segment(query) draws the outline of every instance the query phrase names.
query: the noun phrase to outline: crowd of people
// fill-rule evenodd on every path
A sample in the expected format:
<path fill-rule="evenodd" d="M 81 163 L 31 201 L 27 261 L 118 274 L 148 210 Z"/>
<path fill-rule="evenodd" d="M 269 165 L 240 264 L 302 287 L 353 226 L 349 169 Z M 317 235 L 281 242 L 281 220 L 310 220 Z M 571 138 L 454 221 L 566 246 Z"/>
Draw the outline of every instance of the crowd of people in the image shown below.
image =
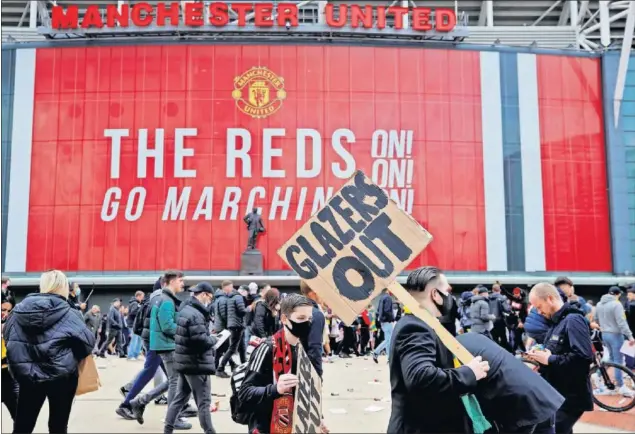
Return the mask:
<path fill-rule="evenodd" d="M 476 357 L 463 367 L 442 343 L 432 327 L 415 316 L 386 290 L 349 325 L 341 321 L 310 286 L 301 280 L 300 294 L 283 293 L 267 284 L 252 283 L 236 288 L 232 281 L 224 281 L 216 291 L 207 281 L 185 289 L 183 272 L 167 271 L 158 279 L 151 292 L 137 291 L 125 306 L 120 298 L 114 299 L 104 315 L 97 304 L 88 309 L 78 284 L 70 284 L 62 271 L 54 270 L 42 274 L 39 293 L 30 294 L 17 305 L 8 278 L 2 278 L 2 400 L 14 421 L 14 432 L 32 433 L 45 398 L 50 402 L 49 431 L 65 433 L 77 385 L 79 363 L 88 356 L 144 359 L 143 367 L 120 390 L 124 398 L 115 411 L 118 416 L 143 425 L 146 406 L 151 403 L 167 405 L 163 432 L 192 429 L 189 419 L 197 416 L 204 433 L 214 433 L 211 375 L 230 381 L 232 392 L 230 402 L 233 421 L 247 426 L 248 433 L 287 432 L 293 407 L 292 391 L 298 384 L 296 373 L 297 344 L 301 344 L 320 378 L 324 375 L 323 364 L 333 362 L 335 358 L 370 357 L 377 363 L 384 354 L 391 370 L 392 408 L 388 432 L 488 432 L 569 433 L 583 412 L 593 409 L 589 376 L 592 330 L 600 330 L 611 361 L 633 367 L 634 359 L 624 360 L 620 350 L 625 341 L 635 346 L 635 286 L 627 289 L 626 305 L 621 301 L 622 289 L 612 286 L 596 305 L 575 294 L 573 282 L 565 277 L 525 290 L 517 287 L 509 290 L 497 282 L 489 289 L 480 285 L 455 297 L 445 275 L 435 267 L 424 267 L 410 273 L 406 287 L 423 308 L 429 312 Z M 618 394 L 632 397 L 635 393 L 618 376 Z M 538 363 L 540 376 L 523 364 L 520 356 Z M 143 392 L 153 379 L 153 388 Z M 322 433 L 329 430 L 323 422 Z"/>

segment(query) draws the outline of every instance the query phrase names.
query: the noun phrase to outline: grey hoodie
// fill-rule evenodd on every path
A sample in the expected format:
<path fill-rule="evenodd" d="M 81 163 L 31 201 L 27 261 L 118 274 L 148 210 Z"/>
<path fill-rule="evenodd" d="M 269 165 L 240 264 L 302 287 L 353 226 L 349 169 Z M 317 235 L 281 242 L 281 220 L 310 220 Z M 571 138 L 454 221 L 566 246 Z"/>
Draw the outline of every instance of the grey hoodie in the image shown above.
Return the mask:
<path fill-rule="evenodd" d="M 603 333 L 612 333 L 624 335 L 627 339 L 631 339 L 633 337 L 633 333 L 629 328 L 626 318 L 624 308 L 620 302 L 612 294 L 605 294 L 602 297 L 596 308 L 595 318 Z"/>

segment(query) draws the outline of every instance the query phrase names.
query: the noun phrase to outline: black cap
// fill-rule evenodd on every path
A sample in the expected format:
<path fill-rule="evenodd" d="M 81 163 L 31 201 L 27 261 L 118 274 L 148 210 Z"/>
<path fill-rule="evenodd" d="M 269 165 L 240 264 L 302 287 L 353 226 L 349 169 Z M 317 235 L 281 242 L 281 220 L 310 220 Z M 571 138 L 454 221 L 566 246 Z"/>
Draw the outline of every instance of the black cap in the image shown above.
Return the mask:
<path fill-rule="evenodd" d="M 635 284 L 633 285 L 632 285 L 627 289 L 627 293 L 634 293 L 635 295 Z"/>
<path fill-rule="evenodd" d="M 615 286 L 611 286 L 613 287 L 610 287 L 608 293 L 612 295 L 620 295 L 622 292 L 619 287 Z"/>
<path fill-rule="evenodd" d="M 213 294 L 214 292 L 212 285 L 207 282 L 199 282 L 195 287 L 191 289 L 191 292 L 196 294 L 201 293 L 206 293 Z"/>
<path fill-rule="evenodd" d="M 480 294 L 489 292 L 488 291 L 488 289 L 486 287 L 482 286 L 480 286 L 478 290 L 479 295 Z"/>
<path fill-rule="evenodd" d="M 113 303 L 120 301 L 119 302 L 123 301 L 119 298 L 114 298 L 112 302 Z"/>

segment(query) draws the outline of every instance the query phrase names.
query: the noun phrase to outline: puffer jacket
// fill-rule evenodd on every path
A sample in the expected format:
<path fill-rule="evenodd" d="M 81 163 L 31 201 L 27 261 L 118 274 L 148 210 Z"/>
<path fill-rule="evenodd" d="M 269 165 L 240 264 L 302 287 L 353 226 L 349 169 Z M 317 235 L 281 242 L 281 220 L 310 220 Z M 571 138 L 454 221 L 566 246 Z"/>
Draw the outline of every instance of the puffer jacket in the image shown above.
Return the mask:
<path fill-rule="evenodd" d="M 163 288 L 159 302 L 152 305 L 150 313 L 150 350 L 157 351 L 175 351 L 175 340 L 177 315 L 181 302 L 170 290 Z"/>
<path fill-rule="evenodd" d="M 145 349 L 149 349 L 150 333 L 150 314 L 153 306 L 158 305 L 161 300 L 162 288 L 154 291 L 148 296 L 148 300 L 144 300 L 142 306 L 138 315 L 143 315 L 143 329 L 141 335 L 145 345 Z"/>
<path fill-rule="evenodd" d="M 195 298 L 191 297 L 184 302 L 179 312 L 175 340 L 176 346 L 174 359 L 176 371 L 182 374 L 191 375 L 210 375 L 215 373 L 215 345 L 218 339 L 209 333 L 210 318 L 208 309 Z"/>
<path fill-rule="evenodd" d="M 505 318 L 504 314 L 509 314 L 511 310 L 507 298 L 503 295 L 495 292 L 490 295 L 488 300 L 489 304 L 490 312 L 496 319 L 493 321 L 498 322 L 502 322 Z"/>
<path fill-rule="evenodd" d="M 126 327 L 129 328 L 133 328 L 136 317 L 138 315 L 141 305 L 134 297 L 129 301 L 128 311 L 128 315 L 126 317 Z"/>
<path fill-rule="evenodd" d="M 227 317 L 222 314 L 227 312 L 226 308 L 227 298 L 224 292 L 219 288 L 215 293 L 215 298 L 213 303 L 214 317 L 214 332 L 219 333 L 227 328 Z"/>
<path fill-rule="evenodd" d="M 272 336 L 277 331 L 275 315 L 262 299 L 257 301 L 252 305 L 253 313 L 253 321 L 250 329 L 252 335 L 261 338 L 266 338 Z"/>
<path fill-rule="evenodd" d="M 5 325 L 3 333 L 6 343 L 9 369 L 14 378 L 19 382 L 41 383 L 65 377 L 78 375 L 78 363 L 92 353 L 95 343 L 95 335 L 85 326 L 81 313 L 71 307 L 64 297 L 58 295 L 37 293 L 29 295 L 15 307 Z"/>
<path fill-rule="evenodd" d="M 470 312 L 472 324 L 470 331 L 478 333 L 483 333 L 492 329 L 493 325 L 494 316 L 490 314 L 488 300 L 482 296 L 478 295 L 472 297 L 472 303 L 470 308 Z"/>
<path fill-rule="evenodd" d="M 234 290 L 226 297 L 226 302 L 221 305 L 221 313 L 226 320 L 228 329 L 235 329 L 244 328 L 243 316 L 244 318 L 246 311 L 244 302 L 244 298 L 238 291 Z"/>

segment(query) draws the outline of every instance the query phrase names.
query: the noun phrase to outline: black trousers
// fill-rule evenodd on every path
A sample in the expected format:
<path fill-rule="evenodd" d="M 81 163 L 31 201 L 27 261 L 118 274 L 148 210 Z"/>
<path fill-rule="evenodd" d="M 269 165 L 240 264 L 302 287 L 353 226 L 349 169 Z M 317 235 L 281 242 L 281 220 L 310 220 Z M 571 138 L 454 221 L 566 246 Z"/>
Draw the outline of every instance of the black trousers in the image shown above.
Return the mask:
<path fill-rule="evenodd" d="M 231 358 L 235 353 L 238 353 L 240 360 L 240 364 L 245 363 L 246 359 L 246 346 L 244 338 L 244 328 L 234 328 L 230 330 L 231 334 L 229 340 L 230 341 L 228 349 L 223 356 L 220 361 L 219 370 L 223 371 L 225 367 Z"/>
<path fill-rule="evenodd" d="M 512 352 L 516 352 L 516 350 L 521 350 L 519 351 L 525 352 L 526 350 L 522 337 L 524 332 L 524 328 L 521 328 L 517 326 L 512 330 L 513 336 L 513 345 Z"/>
<path fill-rule="evenodd" d="M 369 350 L 368 345 L 369 347 L 370 335 L 370 331 L 368 327 L 361 327 L 360 330 L 360 353 L 362 354 L 366 354 Z"/>
<path fill-rule="evenodd" d="M 101 347 L 99 351 L 99 355 L 103 356 L 110 345 L 115 341 L 116 348 L 116 352 L 121 355 L 121 347 L 120 334 L 121 334 L 120 330 L 109 330 L 107 339 L 103 342 Z"/>
<path fill-rule="evenodd" d="M 343 340 L 341 341 L 339 350 L 339 354 L 345 354 L 350 355 L 352 352 L 359 356 L 359 352 L 355 344 L 355 336 L 354 329 L 346 325 L 343 330 L 344 330 Z"/>
<path fill-rule="evenodd" d="M 555 427 L 555 432 L 558 434 L 573 434 L 573 428 L 576 423 L 584 413 L 583 411 L 568 411 L 558 410 L 556 414 Z"/>
<path fill-rule="evenodd" d="M 33 432 L 41 409 L 46 398 L 49 403 L 49 416 L 48 427 L 50 433 L 63 434 L 67 433 L 70 414 L 78 383 L 78 376 L 70 376 L 43 383 L 20 382 L 19 389 L 18 404 L 13 433 L 28 434 Z"/>
<path fill-rule="evenodd" d="M 492 337 L 495 342 L 508 351 L 511 351 L 511 347 L 509 344 L 507 334 L 507 329 L 503 321 L 496 321 L 493 328 L 491 332 Z"/>
<path fill-rule="evenodd" d="M 12 418 L 15 421 L 17 409 L 19 386 L 12 376 L 7 368 L 2 368 L 1 377 L 1 399 L 2 403 L 4 403 Z"/>

